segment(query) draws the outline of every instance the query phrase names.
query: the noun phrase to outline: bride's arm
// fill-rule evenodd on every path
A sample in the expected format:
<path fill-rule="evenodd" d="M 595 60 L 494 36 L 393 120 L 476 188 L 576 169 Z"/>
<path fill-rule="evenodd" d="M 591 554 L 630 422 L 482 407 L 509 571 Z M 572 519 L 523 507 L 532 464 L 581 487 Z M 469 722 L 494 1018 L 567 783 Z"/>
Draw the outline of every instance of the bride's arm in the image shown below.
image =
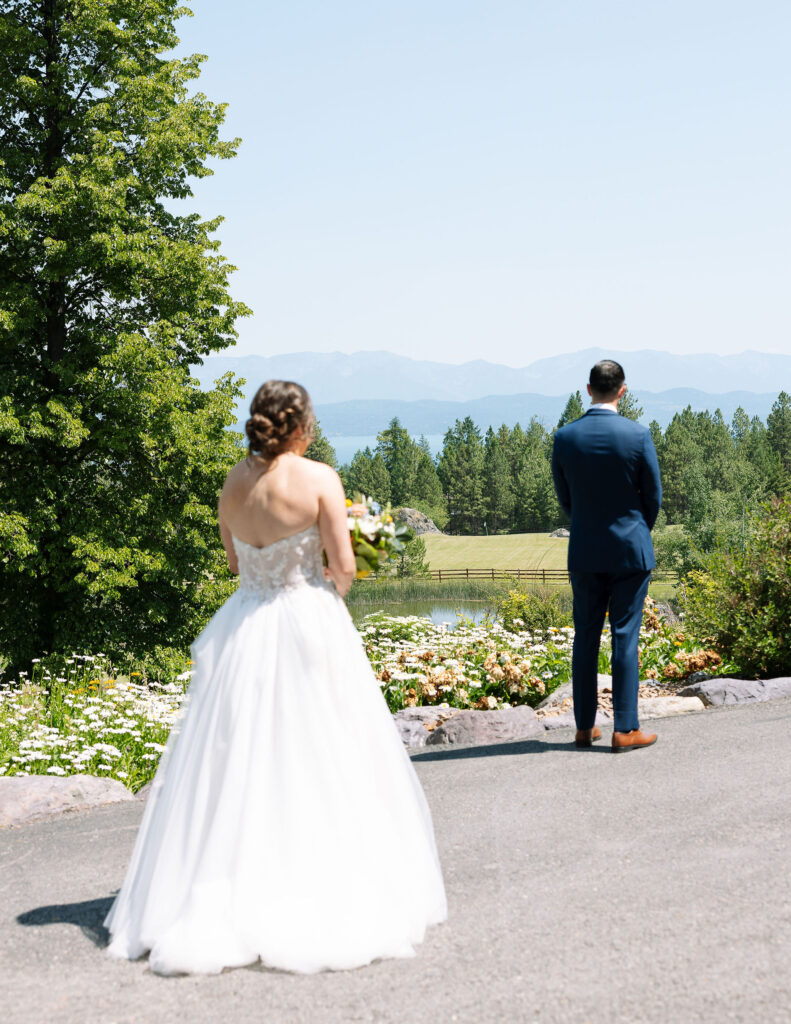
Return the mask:
<path fill-rule="evenodd" d="M 319 517 L 318 522 L 322 543 L 327 556 L 329 576 L 333 581 L 339 594 L 344 597 L 348 592 L 355 575 L 356 565 L 350 539 L 344 490 L 339 477 L 335 471 L 328 468 L 328 472 L 324 473 L 319 498 Z"/>
<path fill-rule="evenodd" d="M 218 521 L 221 538 L 226 554 L 230 571 L 233 575 L 238 575 L 238 561 L 233 544 L 231 532 L 225 520 L 225 511 L 230 498 L 230 491 L 229 482 L 234 471 L 233 469 L 226 479 L 218 501 Z"/>
<path fill-rule="evenodd" d="M 219 513 L 219 527 L 221 538 L 226 554 L 230 571 L 233 575 L 238 575 L 238 559 L 233 544 L 231 532 L 224 520 L 221 511 Z"/>

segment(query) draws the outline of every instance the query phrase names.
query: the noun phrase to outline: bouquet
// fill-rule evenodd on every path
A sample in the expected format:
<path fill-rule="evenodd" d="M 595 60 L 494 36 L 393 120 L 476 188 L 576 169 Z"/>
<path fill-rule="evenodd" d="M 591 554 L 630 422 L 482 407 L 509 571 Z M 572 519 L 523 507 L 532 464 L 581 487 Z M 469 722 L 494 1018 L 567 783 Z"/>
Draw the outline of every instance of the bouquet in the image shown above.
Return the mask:
<path fill-rule="evenodd" d="M 356 578 L 362 579 L 394 559 L 404 551 L 405 541 L 409 539 L 410 531 L 405 524 L 395 522 L 389 507 L 383 508 L 372 499 L 357 494 L 354 502 L 347 499 L 348 522 L 353 550 L 356 561 Z"/>

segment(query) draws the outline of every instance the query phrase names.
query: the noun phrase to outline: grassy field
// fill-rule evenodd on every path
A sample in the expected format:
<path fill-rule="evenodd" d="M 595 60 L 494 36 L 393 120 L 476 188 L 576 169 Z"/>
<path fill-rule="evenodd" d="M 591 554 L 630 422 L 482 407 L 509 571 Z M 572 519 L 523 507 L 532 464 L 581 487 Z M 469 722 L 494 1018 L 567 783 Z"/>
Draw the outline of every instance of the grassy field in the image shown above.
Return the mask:
<path fill-rule="evenodd" d="M 568 540 L 563 538 L 551 538 L 545 533 L 481 536 L 467 536 L 423 535 L 427 551 L 427 561 L 432 569 L 533 569 L 537 568 L 554 569 L 566 569 Z"/>
<path fill-rule="evenodd" d="M 535 569 L 540 568 L 565 570 L 567 566 L 568 539 L 551 538 L 545 533 L 481 536 L 423 535 L 427 552 L 426 559 L 431 569 Z M 443 586 L 457 589 L 459 598 L 466 593 L 463 581 L 454 581 L 430 584 L 417 581 L 412 586 L 426 588 L 426 597 L 433 588 L 431 596 L 439 597 L 439 591 Z M 666 600 L 675 596 L 675 585 L 665 582 L 651 583 L 649 592 L 654 599 Z M 502 589 L 493 584 L 491 593 Z M 475 600 L 477 596 L 470 592 L 468 598 Z M 485 585 L 485 581 L 478 581 L 480 585 Z M 467 587 L 473 586 L 471 580 Z"/>

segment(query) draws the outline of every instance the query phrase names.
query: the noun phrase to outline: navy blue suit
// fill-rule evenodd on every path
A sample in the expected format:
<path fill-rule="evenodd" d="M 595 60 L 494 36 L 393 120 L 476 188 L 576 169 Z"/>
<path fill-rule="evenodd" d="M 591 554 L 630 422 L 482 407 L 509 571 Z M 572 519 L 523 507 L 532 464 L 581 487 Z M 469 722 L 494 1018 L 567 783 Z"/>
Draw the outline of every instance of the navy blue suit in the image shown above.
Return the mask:
<path fill-rule="evenodd" d="M 638 728 L 637 695 L 639 678 L 638 645 L 643 606 L 655 560 L 650 533 L 661 505 L 662 491 L 656 451 L 648 429 L 606 408 L 592 408 L 581 418 L 556 431 L 551 469 L 559 502 L 571 519 L 568 564 L 574 596 L 575 635 L 572 665 L 575 716 L 578 729 L 592 729 L 596 716 L 598 651 L 605 615 L 609 609 L 612 640 L 614 729 L 625 733 Z"/>

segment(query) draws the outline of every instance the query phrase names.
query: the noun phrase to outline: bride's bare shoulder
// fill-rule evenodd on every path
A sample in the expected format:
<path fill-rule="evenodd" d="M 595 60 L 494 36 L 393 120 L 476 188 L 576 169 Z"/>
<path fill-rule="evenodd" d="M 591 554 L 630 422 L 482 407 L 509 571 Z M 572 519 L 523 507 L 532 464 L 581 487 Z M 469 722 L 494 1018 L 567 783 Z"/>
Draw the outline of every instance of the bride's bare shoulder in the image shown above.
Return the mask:
<path fill-rule="evenodd" d="M 306 481 L 310 481 L 317 486 L 332 485 L 340 479 L 338 473 L 331 467 L 325 463 L 312 460 L 303 457 L 295 461 L 295 469 Z"/>
<path fill-rule="evenodd" d="M 249 485 L 251 474 L 251 468 L 248 460 L 244 459 L 238 463 L 230 470 L 225 479 L 221 493 L 221 498 L 227 499 L 228 497 L 238 493 Z"/>

